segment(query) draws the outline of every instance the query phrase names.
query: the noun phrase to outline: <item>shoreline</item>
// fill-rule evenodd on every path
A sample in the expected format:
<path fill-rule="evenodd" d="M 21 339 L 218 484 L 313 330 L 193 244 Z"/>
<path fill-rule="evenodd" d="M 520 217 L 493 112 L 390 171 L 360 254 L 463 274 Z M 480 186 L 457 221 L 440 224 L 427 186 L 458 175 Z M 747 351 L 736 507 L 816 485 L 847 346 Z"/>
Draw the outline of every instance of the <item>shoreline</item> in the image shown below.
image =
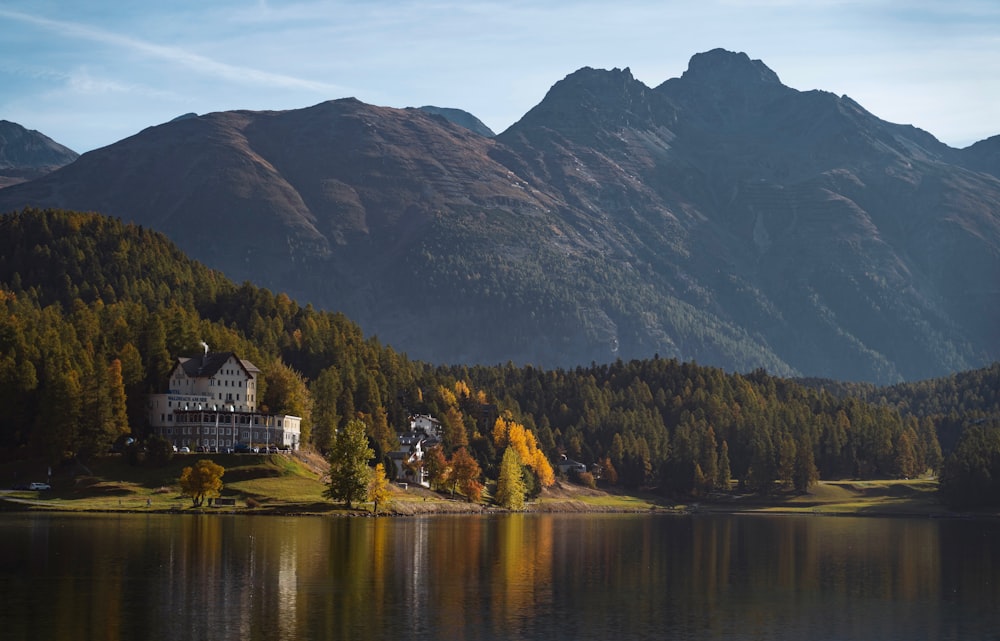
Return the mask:
<path fill-rule="evenodd" d="M 423 489 L 396 489 L 390 505 L 373 515 L 369 504 L 362 503 L 349 510 L 341 505 L 320 499 L 313 501 L 258 501 L 246 496 L 243 506 L 191 506 L 188 499 L 177 496 L 158 498 L 155 505 L 150 497 L 137 494 L 101 500 L 91 497 L 69 498 L 28 498 L 9 491 L 0 494 L 0 513 L 36 512 L 90 514 L 149 514 L 357 518 L 398 518 L 432 516 L 492 516 L 518 513 L 527 514 L 659 515 L 683 517 L 723 515 L 798 516 L 934 519 L 998 519 L 1000 515 L 997 511 L 963 512 L 951 511 L 941 504 L 926 482 L 882 481 L 822 481 L 807 494 L 787 494 L 757 495 L 722 493 L 698 500 L 674 501 L 652 494 L 628 494 L 589 489 L 563 482 L 545 490 L 539 498 L 529 502 L 524 510 L 516 512 L 484 503 L 470 503 Z"/>

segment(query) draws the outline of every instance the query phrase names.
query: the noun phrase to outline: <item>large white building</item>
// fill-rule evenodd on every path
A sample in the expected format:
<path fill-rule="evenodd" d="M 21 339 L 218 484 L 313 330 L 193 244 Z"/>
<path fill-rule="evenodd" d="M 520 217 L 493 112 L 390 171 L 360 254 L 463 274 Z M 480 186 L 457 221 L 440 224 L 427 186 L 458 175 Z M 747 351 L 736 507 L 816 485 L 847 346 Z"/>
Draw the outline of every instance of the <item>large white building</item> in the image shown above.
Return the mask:
<path fill-rule="evenodd" d="M 273 447 L 297 449 L 300 443 L 301 418 L 289 415 L 266 414 L 257 411 L 258 401 L 257 395 L 261 372 L 252 362 L 238 358 L 233 352 L 210 352 L 206 349 L 205 354 L 195 357 L 179 357 L 170 376 L 168 393 L 148 395 L 148 422 L 153 431 L 178 447 L 204 448 L 208 449 Z"/>

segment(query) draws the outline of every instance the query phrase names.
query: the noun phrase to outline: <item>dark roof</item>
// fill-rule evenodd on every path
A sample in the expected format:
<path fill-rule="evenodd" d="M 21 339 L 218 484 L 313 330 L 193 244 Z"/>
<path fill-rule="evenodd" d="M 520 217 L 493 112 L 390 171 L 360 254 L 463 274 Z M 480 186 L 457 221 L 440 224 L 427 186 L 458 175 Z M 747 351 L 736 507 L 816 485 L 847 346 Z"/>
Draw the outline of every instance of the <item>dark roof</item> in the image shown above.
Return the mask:
<path fill-rule="evenodd" d="M 195 357 L 182 357 L 178 359 L 178 363 L 183 369 L 186 375 L 192 378 L 212 378 L 232 356 L 246 372 L 248 377 L 252 378 L 261 371 L 249 361 L 240 359 L 232 352 L 209 352 Z"/>

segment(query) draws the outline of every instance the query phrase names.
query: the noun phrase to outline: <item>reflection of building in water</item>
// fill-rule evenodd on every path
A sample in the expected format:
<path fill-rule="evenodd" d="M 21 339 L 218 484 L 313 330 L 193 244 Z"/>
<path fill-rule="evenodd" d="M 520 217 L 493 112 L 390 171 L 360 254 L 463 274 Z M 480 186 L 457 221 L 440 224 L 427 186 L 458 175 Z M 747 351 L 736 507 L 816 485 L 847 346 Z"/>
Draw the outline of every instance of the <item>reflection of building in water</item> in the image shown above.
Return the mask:
<path fill-rule="evenodd" d="M 297 611 L 297 596 L 298 578 L 297 565 L 298 561 L 297 537 L 282 537 L 280 541 L 277 580 L 278 604 L 278 626 L 280 632 L 279 639 L 293 639 L 296 635 L 296 620 L 294 615 Z"/>
<path fill-rule="evenodd" d="M 299 449 L 301 417 L 258 412 L 258 393 L 261 372 L 251 361 L 240 359 L 232 352 L 209 352 L 206 345 L 206 352 L 199 356 L 178 358 L 171 374 L 168 393 L 148 395 L 147 399 L 148 421 L 153 431 L 177 447 L 203 448 L 207 451 L 221 451 L 228 448 L 233 449 L 273 448 Z"/>

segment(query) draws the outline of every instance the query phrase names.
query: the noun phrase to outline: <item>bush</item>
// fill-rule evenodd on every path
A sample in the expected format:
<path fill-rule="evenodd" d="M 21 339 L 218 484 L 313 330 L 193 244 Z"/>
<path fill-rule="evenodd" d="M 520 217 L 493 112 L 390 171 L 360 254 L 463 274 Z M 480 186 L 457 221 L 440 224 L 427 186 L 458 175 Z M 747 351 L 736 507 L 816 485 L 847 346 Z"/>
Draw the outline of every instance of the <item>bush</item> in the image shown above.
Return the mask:
<path fill-rule="evenodd" d="M 571 474 L 571 480 L 575 483 L 591 489 L 597 489 L 596 480 L 591 472 L 575 472 Z"/>

